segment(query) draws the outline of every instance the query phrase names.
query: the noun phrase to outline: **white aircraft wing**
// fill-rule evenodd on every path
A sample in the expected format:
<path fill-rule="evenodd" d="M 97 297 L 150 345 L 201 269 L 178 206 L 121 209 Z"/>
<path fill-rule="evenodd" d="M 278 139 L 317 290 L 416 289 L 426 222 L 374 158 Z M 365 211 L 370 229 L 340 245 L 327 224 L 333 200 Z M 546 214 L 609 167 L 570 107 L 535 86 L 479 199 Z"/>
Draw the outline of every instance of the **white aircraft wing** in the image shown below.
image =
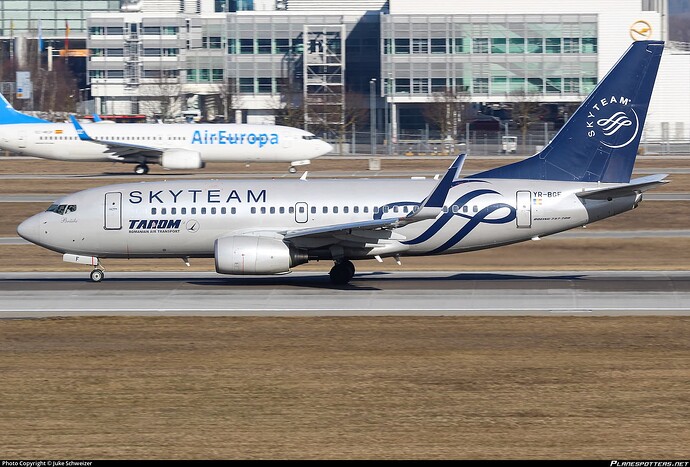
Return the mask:
<path fill-rule="evenodd" d="M 138 160 L 141 156 L 153 158 L 157 158 L 161 156 L 166 149 L 147 145 L 142 145 L 116 141 L 112 141 L 95 139 L 89 136 L 73 115 L 69 117 L 76 130 L 79 138 L 83 141 L 87 141 L 103 145 L 107 147 L 107 151 L 112 159 L 120 161 L 124 161 L 129 159 Z M 137 156 L 136 158 L 132 156 Z"/>

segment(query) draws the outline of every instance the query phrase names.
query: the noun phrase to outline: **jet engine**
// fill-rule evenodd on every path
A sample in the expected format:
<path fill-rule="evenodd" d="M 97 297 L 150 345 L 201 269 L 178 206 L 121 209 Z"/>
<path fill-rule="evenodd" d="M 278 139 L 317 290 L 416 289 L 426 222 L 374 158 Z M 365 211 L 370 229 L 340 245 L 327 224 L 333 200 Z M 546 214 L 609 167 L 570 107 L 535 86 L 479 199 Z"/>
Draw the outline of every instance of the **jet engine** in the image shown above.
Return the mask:
<path fill-rule="evenodd" d="M 308 262 L 308 257 L 306 251 L 292 248 L 279 239 L 256 236 L 230 236 L 217 239 L 214 247 L 216 272 L 223 274 L 232 274 L 236 275 L 251 274 L 276 274 L 289 272 L 290 268 Z"/>
<path fill-rule="evenodd" d="M 199 152 L 180 149 L 169 149 L 164 151 L 161 157 L 161 165 L 167 169 L 198 169 L 204 167 L 204 165 Z"/>

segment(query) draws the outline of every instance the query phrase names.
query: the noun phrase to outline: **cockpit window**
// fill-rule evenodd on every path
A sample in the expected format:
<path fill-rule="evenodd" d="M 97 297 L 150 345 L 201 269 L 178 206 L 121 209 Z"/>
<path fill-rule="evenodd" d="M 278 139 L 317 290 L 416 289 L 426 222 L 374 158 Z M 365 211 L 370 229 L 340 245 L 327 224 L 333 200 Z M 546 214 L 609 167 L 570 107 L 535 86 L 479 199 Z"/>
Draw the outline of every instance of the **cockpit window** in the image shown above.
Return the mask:
<path fill-rule="evenodd" d="M 313 140 L 317 139 L 317 137 L 313 135 L 304 135 L 303 134 L 302 139 L 307 140 Z"/>
<path fill-rule="evenodd" d="M 76 205 L 56 204 L 52 204 L 47 210 L 47 212 L 54 212 L 60 215 L 62 215 L 70 213 L 76 211 L 77 208 Z"/>

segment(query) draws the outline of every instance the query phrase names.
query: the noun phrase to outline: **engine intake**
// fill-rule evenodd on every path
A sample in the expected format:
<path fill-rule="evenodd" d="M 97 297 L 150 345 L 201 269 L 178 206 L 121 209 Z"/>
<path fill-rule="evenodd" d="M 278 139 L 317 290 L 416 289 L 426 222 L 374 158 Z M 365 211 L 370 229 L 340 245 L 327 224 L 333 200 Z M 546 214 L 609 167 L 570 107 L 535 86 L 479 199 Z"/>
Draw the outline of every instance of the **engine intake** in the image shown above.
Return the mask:
<path fill-rule="evenodd" d="M 238 275 L 253 274 L 276 274 L 289 272 L 291 267 L 306 263 L 308 259 L 306 251 L 291 248 L 281 240 L 257 236 L 231 236 L 217 239 L 214 246 L 215 264 L 217 273 Z"/>

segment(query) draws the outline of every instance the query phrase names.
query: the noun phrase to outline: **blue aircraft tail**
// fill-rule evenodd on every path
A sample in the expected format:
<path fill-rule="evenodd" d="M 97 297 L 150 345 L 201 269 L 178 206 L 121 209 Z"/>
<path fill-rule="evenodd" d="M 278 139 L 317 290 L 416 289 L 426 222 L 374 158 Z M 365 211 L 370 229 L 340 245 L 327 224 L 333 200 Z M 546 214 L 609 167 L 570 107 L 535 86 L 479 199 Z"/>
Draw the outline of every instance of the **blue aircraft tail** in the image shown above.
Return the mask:
<path fill-rule="evenodd" d="M 49 121 L 21 113 L 15 110 L 2 94 L 0 94 L 0 124 L 36 123 L 50 123 Z"/>
<path fill-rule="evenodd" d="M 664 45 L 664 41 L 635 41 L 551 141 L 542 151 L 525 160 L 473 175 L 472 178 L 506 178 L 569 181 L 628 183 L 630 180 L 652 93 Z"/>

